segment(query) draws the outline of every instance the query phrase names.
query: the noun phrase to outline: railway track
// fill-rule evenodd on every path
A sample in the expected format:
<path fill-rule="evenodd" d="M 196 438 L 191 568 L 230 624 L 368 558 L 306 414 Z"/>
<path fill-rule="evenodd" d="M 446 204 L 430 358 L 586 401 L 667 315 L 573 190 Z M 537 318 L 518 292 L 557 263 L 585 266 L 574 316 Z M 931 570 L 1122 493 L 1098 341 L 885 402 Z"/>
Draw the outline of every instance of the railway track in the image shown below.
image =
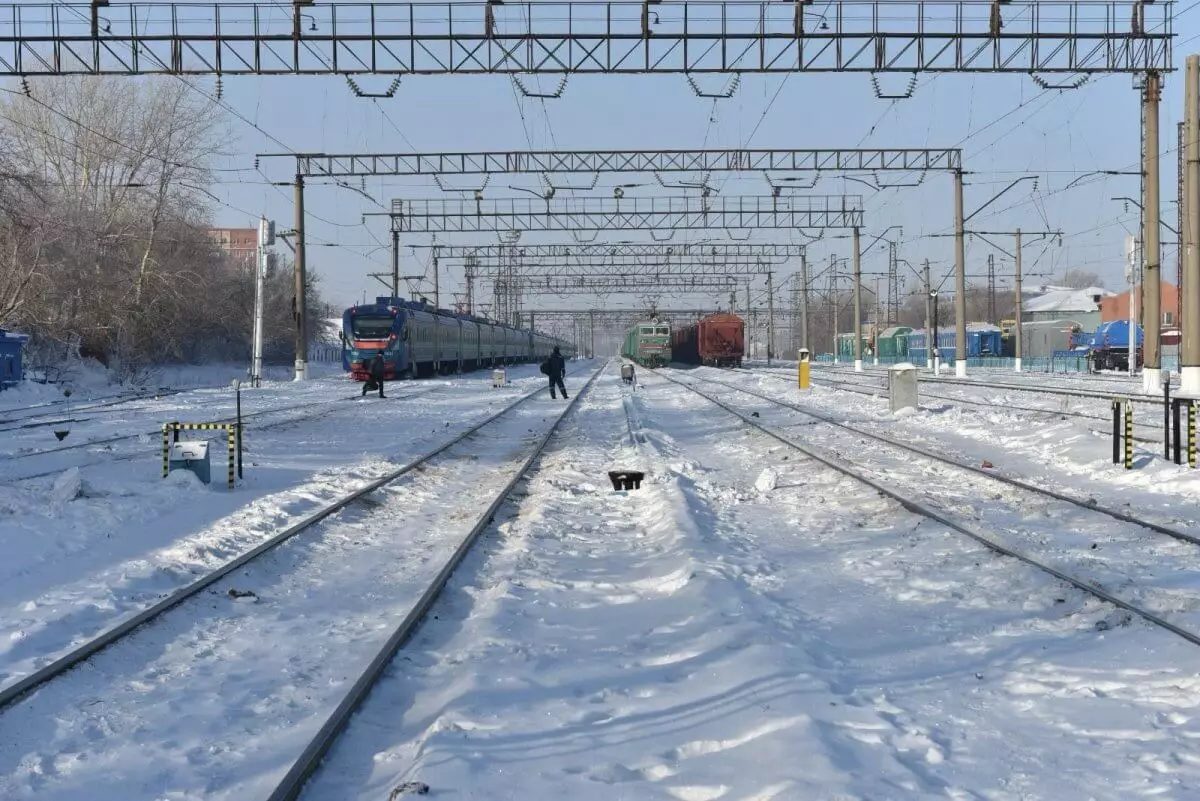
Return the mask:
<path fill-rule="evenodd" d="M 148 400 L 155 400 L 189 391 L 190 389 L 166 389 L 160 391 L 132 396 L 126 396 L 88 404 L 74 404 L 71 410 L 72 418 L 59 418 L 33 423 L 28 421 L 59 415 L 61 410 L 57 407 L 50 411 L 36 413 L 31 415 L 14 417 L 0 417 L 0 429 L 0 433 L 66 423 L 83 422 L 72 415 L 76 413 L 106 409 L 125 404 Z M 57 400 L 45 405 L 59 407 L 67 405 L 67 400 Z M 8 415 L 13 411 L 22 411 L 18 409 L 3 413 Z M 5 426 L 13 422 L 17 425 Z M 39 407 L 24 407 L 30 409 Z"/>
<path fill-rule="evenodd" d="M 1177 623 L 1167 617 L 1185 614 L 1200 603 L 1200 594 L 1184 589 L 1163 589 L 1178 581 L 1179 561 L 1189 559 L 1200 565 L 1200 538 L 1178 528 L 1042 487 L 835 420 L 824 415 L 726 382 L 711 381 L 766 403 L 758 409 L 737 408 L 688 382 L 661 372 L 662 379 L 697 394 L 762 433 L 896 501 L 907 510 L 941 524 L 997 552 L 1023 562 L 1196 645 L 1200 645 L 1199 619 Z M 799 413 L 852 436 L 818 449 L 762 422 L 760 414 L 771 409 Z M 1061 522 L 1053 535 L 1023 521 L 1031 515 L 1062 518 L 1064 507 L 1108 519 L 1108 530 L 1084 536 Z M 889 448 L 900 457 L 887 457 L 889 468 L 860 467 L 845 460 L 844 450 L 863 451 L 864 438 L 871 440 L 871 457 L 881 459 Z M 1058 552 L 1057 559 L 1074 563 L 1070 568 L 1054 565 L 1011 544 L 1014 538 Z M 913 467 L 913 455 L 937 466 L 935 471 L 920 471 Z M 963 476 L 953 485 L 941 471 L 943 465 Z M 992 520 L 1007 514 L 1021 522 Z M 1126 563 L 1127 569 L 1109 567 L 1110 561 Z M 1010 508 L 1000 509 L 997 500 L 1009 500 Z M 1153 576 L 1156 568 L 1164 574 Z"/>
<path fill-rule="evenodd" d="M 196 643 L 223 641 L 227 624 L 241 630 L 245 647 L 256 646 L 305 674 L 327 672 L 326 678 L 314 679 L 305 696 L 312 723 L 337 706 L 270 797 L 296 798 L 305 781 L 397 651 L 420 624 L 457 565 L 552 438 L 558 427 L 603 370 L 603 366 L 562 405 L 529 407 L 530 400 L 547 394 L 545 385 L 524 394 L 447 441 L 318 510 L 245 553 L 0 691 L 0 711 L 17 732 L 25 719 L 40 720 L 46 705 L 75 704 L 72 693 L 59 683 L 75 677 L 90 694 L 92 677 L 106 673 L 95 661 L 104 658 L 106 664 L 153 663 L 166 642 L 178 642 L 180 627 L 197 632 Z M 239 700 L 223 698 L 227 687 L 242 687 L 243 674 L 257 665 L 228 663 L 250 658 L 237 652 L 205 662 L 212 691 L 230 706 L 207 711 L 221 720 L 185 721 L 192 734 L 207 722 L 224 732 L 228 727 L 227 716 Z M 245 596 L 233 586 L 218 594 L 217 586 L 234 580 L 287 589 L 244 615 L 209 611 L 222 595 Z M 106 720 L 141 714 L 141 694 L 142 679 L 117 678 L 109 689 L 117 698 L 99 694 Z M 363 527 L 378 526 L 404 541 L 403 547 L 364 542 Z M 281 740 L 294 739 L 297 711 L 288 706 L 279 722 Z M 369 650 L 376 653 L 347 694 L 338 689 L 349 675 L 362 669 L 360 659 Z M 360 521 L 337 520 L 328 528 L 319 524 L 349 507 L 359 508 Z M 330 579 L 351 572 L 363 581 L 361 588 Z M 189 672 L 212 651 L 205 648 L 185 663 Z M 380 649 L 381 632 L 403 618 Z M 268 705 L 258 689 L 244 701 Z M 404 512 L 408 522 L 384 515 L 377 510 Z M 262 680 L 273 685 L 281 680 L 266 668 Z M 166 613 L 190 607 L 195 619 Z M 446 485 L 462 489 L 458 497 L 444 496 Z M 135 709 L 112 710 L 126 701 Z M 76 670 L 87 661 L 93 670 Z M 379 500 L 380 493 L 398 501 Z M 476 442 L 465 453 L 465 441 Z M 43 693 L 52 684 L 57 692 Z"/>
<path fill-rule="evenodd" d="M 311 403 L 267 409 L 242 415 L 243 423 L 269 415 L 300 409 L 308 410 L 303 413 L 258 426 L 253 430 L 260 431 L 269 430 L 311 419 L 327 413 L 330 409 L 350 401 L 356 400 L 359 395 L 342 397 L 335 400 L 315 404 Z M 92 448 L 148 437 L 161 437 L 160 428 L 154 431 L 134 433 L 42 450 L 12 454 L 5 458 L 18 459 L 50 455 L 78 449 Z M 144 449 L 132 453 L 112 455 L 108 458 L 40 471 L 19 476 L 0 478 L 0 483 L 8 483 L 28 481 L 60 474 L 71 467 L 88 468 L 145 457 Z M 393 396 L 398 400 L 406 400 L 424 396 L 436 391 L 442 387 L 424 388 L 406 395 Z M 236 421 L 236 417 L 225 417 L 214 422 L 226 423 Z"/>
<path fill-rule="evenodd" d="M 1004 411 L 1019 411 L 1063 417 L 1068 417 L 1104 423 L 1110 427 L 1097 430 L 1109 437 L 1112 433 L 1110 417 L 1071 411 L 1049 409 L 1009 404 L 997 404 L 981 400 L 940 394 L 921 388 L 921 396 L 941 399 L 956 403 Z M 876 397 L 880 391 L 887 392 L 886 385 L 872 384 L 833 379 L 827 376 L 820 376 L 821 383 L 833 386 L 841 390 Z M 736 368 L 736 372 L 793 383 L 793 378 L 786 376 Z M 1134 433 L 1134 440 L 1148 444 L 1161 444 L 1163 436 L 1151 437 Z M 1138 426 L 1163 432 L 1162 424 L 1142 420 L 1138 422 Z"/>
<path fill-rule="evenodd" d="M 1115 388 L 1111 391 L 1095 391 L 1062 387 L 1039 387 L 1002 382 L 981 381 L 943 376 L 935 377 L 929 374 L 923 374 L 922 380 L 931 383 L 951 384 L 981 388 L 1001 389 L 1007 391 L 1013 391 L 1094 399 L 1109 401 L 1118 397 L 1131 400 L 1132 402 L 1161 408 L 1163 404 L 1161 396 L 1146 395 L 1135 391 L 1141 387 Z M 865 375 L 859 372 L 852 375 Z"/>

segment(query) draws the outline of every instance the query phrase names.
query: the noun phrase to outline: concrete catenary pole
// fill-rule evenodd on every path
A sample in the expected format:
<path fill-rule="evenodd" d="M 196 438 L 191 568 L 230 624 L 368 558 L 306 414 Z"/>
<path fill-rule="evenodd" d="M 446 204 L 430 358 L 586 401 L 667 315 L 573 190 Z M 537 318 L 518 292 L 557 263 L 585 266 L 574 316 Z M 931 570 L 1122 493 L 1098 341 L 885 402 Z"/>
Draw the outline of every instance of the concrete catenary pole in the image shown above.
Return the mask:
<path fill-rule="evenodd" d="M 265 280 L 268 256 L 267 249 L 270 225 L 266 217 L 260 217 L 256 266 L 255 293 L 252 352 L 252 361 L 250 383 L 253 387 L 261 386 L 262 375 L 265 302 Z"/>
<path fill-rule="evenodd" d="M 441 329 L 440 320 L 433 326 L 434 336 L 434 369 L 435 375 L 439 372 L 442 362 L 442 356 L 440 339 Z M 434 255 L 432 259 L 433 280 L 434 290 L 434 302 L 433 306 L 435 313 L 440 309 L 440 296 L 439 273 L 438 256 Z"/>
<path fill-rule="evenodd" d="M 1022 322 L 1023 306 L 1022 283 L 1022 236 L 1019 227 L 1015 232 L 1015 309 L 1014 340 L 1014 369 L 1017 373 L 1022 371 Z"/>
<path fill-rule="evenodd" d="M 853 318 L 854 322 L 853 335 L 853 348 L 854 368 L 855 372 L 863 372 L 862 347 L 862 324 L 861 271 L 860 230 L 855 226 L 852 231 L 853 263 Z"/>
<path fill-rule="evenodd" d="M 767 367 L 771 366 L 774 349 L 774 339 L 775 335 L 774 318 L 774 296 L 773 275 L 772 271 L 768 271 L 766 277 L 767 296 L 768 308 L 767 331 Z"/>
<path fill-rule="evenodd" d="M 880 298 L 880 287 L 881 279 L 877 276 L 875 279 L 875 314 L 872 353 L 874 366 L 878 366 L 879 362 L 879 339 L 881 331 L 880 318 L 881 307 Z"/>
<path fill-rule="evenodd" d="M 1160 393 L 1161 358 L 1160 337 L 1162 319 L 1161 304 L 1160 191 L 1159 166 L 1159 102 L 1161 94 L 1160 74 L 1153 70 L 1146 73 L 1143 93 L 1145 137 L 1144 160 L 1145 183 L 1143 245 L 1144 263 L 1143 294 L 1145 307 L 1144 320 L 1144 352 L 1143 393 L 1154 394 Z"/>
<path fill-rule="evenodd" d="M 399 239 L 399 230 L 392 230 L 392 257 L 391 268 L 392 272 L 391 279 L 391 293 L 393 298 L 399 298 L 399 252 L 400 248 Z"/>
<path fill-rule="evenodd" d="M 304 195 L 304 179 L 302 173 L 297 173 L 294 187 L 295 201 L 295 250 L 294 311 L 296 323 L 295 364 L 294 381 L 303 381 L 308 379 L 307 362 L 308 344 L 306 290 L 306 253 Z"/>
<path fill-rule="evenodd" d="M 839 331 L 840 293 L 836 256 L 831 254 L 830 258 L 831 262 L 831 272 L 829 281 L 832 287 L 833 307 L 833 361 L 835 365 L 839 363 L 840 356 L 838 339 Z"/>
<path fill-rule="evenodd" d="M 1200 55 L 1191 55 L 1186 58 L 1185 79 L 1185 111 L 1183 212 L 1184 225 L 1181 231 L 1184 266 L 1180 290 L 1182 310 L 1181 371 L 1181 390 L 1188 394 L 1200 394 Z"/>
<path fill-rule="evenodd" d="M 955 373 L 957 377 L 966 377 L 967 334 L 966 329 L 966 295 L 964 209 L 963 190 L 963 172 L 957 169 L 954 173 L 955 282 L 956 339 L 955 362 Z"/>
<path fill-rule="evenodd" d="M 808 272 L 806 254 L 803 249 L 801 253 L 800 278 L 801 283 L 800 306 L 800 318 L 801 329 L 800 348 L 809 349 L 808 286 Z"/>
<path fill-rule="evenodd" d="M 931 280 L 930 264 L 927 258 L 924 263 L 925 310 L 925 319 L 924 326 L 926 338 L 926 365 L 928 369 L 933 369 L 932 324 L 932 309 Z"/>
<path fill-rule="evenodd" d="M 1128 354 L 1127 358 L 1128 372 L 1131 377 L 1135 375 L 1137 370 L 1136 353 L 1136 330 L 1139 320 L 1139 311 L 1144 290 L 1139 292 L 1137 279 L 1139 266 L 1141 265 L 1141 244 L 1136 236 L 1129 235 L 1126 243 L 1127 263 L 1127 281 L 1130 287 L 1128 309 L 1129 325 Z"/>

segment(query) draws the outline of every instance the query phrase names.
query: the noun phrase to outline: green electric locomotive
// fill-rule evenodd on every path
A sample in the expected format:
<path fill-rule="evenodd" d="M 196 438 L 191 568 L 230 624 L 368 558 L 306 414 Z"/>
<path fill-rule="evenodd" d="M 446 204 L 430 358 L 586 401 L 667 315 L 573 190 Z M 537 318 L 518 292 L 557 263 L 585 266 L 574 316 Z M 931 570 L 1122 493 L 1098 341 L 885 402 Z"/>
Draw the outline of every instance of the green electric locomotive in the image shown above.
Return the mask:
<path fill-rule="evenodd" d="M 637 324 L 625 332 L 621 355 L 647 368 L 654 368 L 667 365 L 671 360 L 671 331 L 668 322 L 652 319 Z"/>

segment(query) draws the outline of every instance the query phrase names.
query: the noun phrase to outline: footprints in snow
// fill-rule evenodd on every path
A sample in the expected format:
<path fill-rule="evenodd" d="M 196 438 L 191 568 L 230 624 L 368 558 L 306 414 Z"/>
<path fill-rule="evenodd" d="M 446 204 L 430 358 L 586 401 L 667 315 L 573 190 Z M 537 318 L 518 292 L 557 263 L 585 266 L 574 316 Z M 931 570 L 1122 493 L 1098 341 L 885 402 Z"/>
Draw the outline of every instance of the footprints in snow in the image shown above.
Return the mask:
<path fill-rule="evenodd" d="M 762 737 L 808 722 L 807 716 L 769 720 L 734 737 L 721 740 L 692 740 L 633 764 L 609 763 L 587 767 L 575 766 L 565 768 L 564 773 L 571 776 L 581 776 L 591 781 L 606 784 L 623 784 L 636 782 L 663 783 L 681 774 L 685 762 L 715 755 L 750 744 Z M 714 801 L 726 796 L 731 788 L 723 784 L 664 784 L 662 789 L 672 797 L 684 801 Z M 787 787 L 780 786 L 761 790 L 749 798 L 767 800 Z"/>

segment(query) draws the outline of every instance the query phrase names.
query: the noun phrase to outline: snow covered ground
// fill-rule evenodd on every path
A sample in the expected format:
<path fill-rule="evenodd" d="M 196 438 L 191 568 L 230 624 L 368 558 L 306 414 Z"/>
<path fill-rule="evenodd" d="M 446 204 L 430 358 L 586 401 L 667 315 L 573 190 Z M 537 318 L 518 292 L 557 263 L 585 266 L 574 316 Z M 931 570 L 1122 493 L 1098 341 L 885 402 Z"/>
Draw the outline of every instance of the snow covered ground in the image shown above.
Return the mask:
<path fill-rule="evenodd" d="M 459 572 L 448 598 L 351 727 L 305 795 L 313 799 L 377 799 L 410 781 L 450 798 L 701 799 L 1085 798 L 1182 797 L 1200 790 L 1200 762 L 1193 750 L 1200 650 L 1138 623 L 1098 632 L 1113 610 L 863 492 L 860 486 L 754 433 L 706 402 L 643 371 L 645 386 L 633 393 L 610 378 L 572 426 L 571 447 L 554 451 L 499 530 Z M 603 485 L 605 470 L 638 466 L 650 474 L 641 491 L 616 494 Z M 635 446 L 629 428 L 646 440 Z"/>
<path fill-rule="evenodd" d="M 224 487 L 226 449 L 221 438 L 212 458 L 214 481 L 207 487 L 185 471 L 161 479 L 161 434 L 155 431 L 165 420 L 207 421 L 231 414 L 235 402 L 231 390 L 197 390 L 80 425 L 71 436 L 101 438 L 141 431 L 145 436 L 97 447 L 23 458 L 11 457 L 54 438 L 45 428 L 9 434 L 14 452 L 0 459 L 0 545 L 6 556 L 0 564 L 0 687 L 8 684 L 85 638 L 138 611 L 166 593 L 237 555 L 332 499 L 370 482 L 393 466 L 464 429 L 545 380 L 534 366 L 511 369 L 511 387 L 491 390 L 489 374 L 481 372 L 457 378 L 390 384 L 385 400 L 358 397 L 361 385 L 338 376 L 296 384 L 281 382 L 243 393 L 243 413 L 285 408 L 248 425 L 245 436 L 244 479 L 232 493 Z M 32 469 L 59 471 L 35 480 L 18 481 L 6 477 L 27 475 Z"/>
<path fill-rule="evenodd" d="M 985 404 L 1014 409 L 1022 413 L 1037 409 L 1051 413 L 1088 414 L 1107 425 L 1111 425 L 1110 397 L 1136 395 L 1140 390 L 1125 380 L 1057 378 L 1034 374 L 1024 374 L 994 378 L 1000 384 L 1029 387 L 1035 390 L 1057 389 L 1103 395 L 1100 397 L 1084 397 L 1038 391 L 1034 392 L 985 385 L 993 376 L 973 375 L 965 383 L 937 380 L 922 372 L 919 377 L 924 397 L 940 400 L 961 400 L 977 405 Z M 887 397 L 887 369 L 865 369 L 862 373 L 822 366 L 812 371 L 812 379 L 815 385 L 841 388 L 852 387 L 874 390 Z M 1133 406 L 1138 435 L 1162 437 L 1162 408 L 1160 404 L 1138 403 Z M 761 375 L 770 375 L 796 383 L 796 367 L 760 367 L 752 368 Z"/>
<path fill-rule="evenodd" d="M 8 412 L 36 406 L 47 408 L 64 407 L 63 389 L 71 389 L 71 404 L 81 405 L 105 400 L 144 394 L 161 389 L 227 388 L 234 379 L 247 380 L 246 365 L 224 364 L 158 367 L 146 371 L 139 381 L 126 386 L 113 385 L 110 373 L 95 361 L 85 361 L 68 370 L 53 383 L 41 383 L 31 379 L 0 391 L 0 413 L 9 418 Z M 340 364 L 312 362 L 309 366 L 310 378 L 332 377 L 342 372 Z M 264 379 L 269 382 L 289 381 L 294 372 L 292 366 L 264 366 Z"/>
<path fill-rule="evenodd" d="M 615 362 L 607 369 L 454 578 L 416 638 L 406 646 L 309 785 L 304 799 L 381 801 L 406 782 L 425 783 L 440 798 L 731 801 L 779 799 L 1107 799 L 1200 797 L 1200 649 L 950 532 L 756 432 L 702 398 L 645 369 L 636 392 L 619 381 Z M 562 404 L 541 396 L 490 438 L 381 493 L 226 584 L 258 594 L 256 603 L 227 598 L 226 585 L 0 715 L 0 798 L 58 801 L 261 800 L 482 506 L 508 475 L 522 441 L 541 432 Z M 158 437 L 16 459 L 19 449 L 57 443 L 45 429 L 14 432 L 0 475 L 0 544 L 13 558 L 0 565 L 0 685 L 260 541 L 320 505 L 472 424 L 545 379 L 526 366 L 506 390 L 487 389 L 485 374 L 389 386 L 390 401 L 345 399 L 357 386 L 335 378 L 273 385 L 243 396 L 248 410 L 279 409 L 251 428 L 245 481 L 233 492 L 183 477 L 159 478 Z M 766 376 L 704 369 L 678 373 L 781 429 L 953 505 L 1113 581 L 1126 573 L 1188 621 L 1197 618 L 1199 550 L 1092 515 L 1030 502 L 948 468 L 898 479 L 910 465 L 888 450 L 712 383 L 727 380 L 1038 482 L 1131 506 L 1195 531 L 1196 473 L 1142 453 L 1132 473 L 1110 463 L 1109 443 L 1079 419 L 936 401 L 914 414 L 889 415 L 885 400 L 820 386 L 806 393 Z M 164 420 L 227 415 L 231 392 L 194 391 L 77 426 L 68 440 L 153 430 Z M 614 493 L 605 473 L 615 468 L 646 471 L 641 490 Z M 48 471 L 97 462 L 75 473 L 21 481 L 37 459 Z"/>

